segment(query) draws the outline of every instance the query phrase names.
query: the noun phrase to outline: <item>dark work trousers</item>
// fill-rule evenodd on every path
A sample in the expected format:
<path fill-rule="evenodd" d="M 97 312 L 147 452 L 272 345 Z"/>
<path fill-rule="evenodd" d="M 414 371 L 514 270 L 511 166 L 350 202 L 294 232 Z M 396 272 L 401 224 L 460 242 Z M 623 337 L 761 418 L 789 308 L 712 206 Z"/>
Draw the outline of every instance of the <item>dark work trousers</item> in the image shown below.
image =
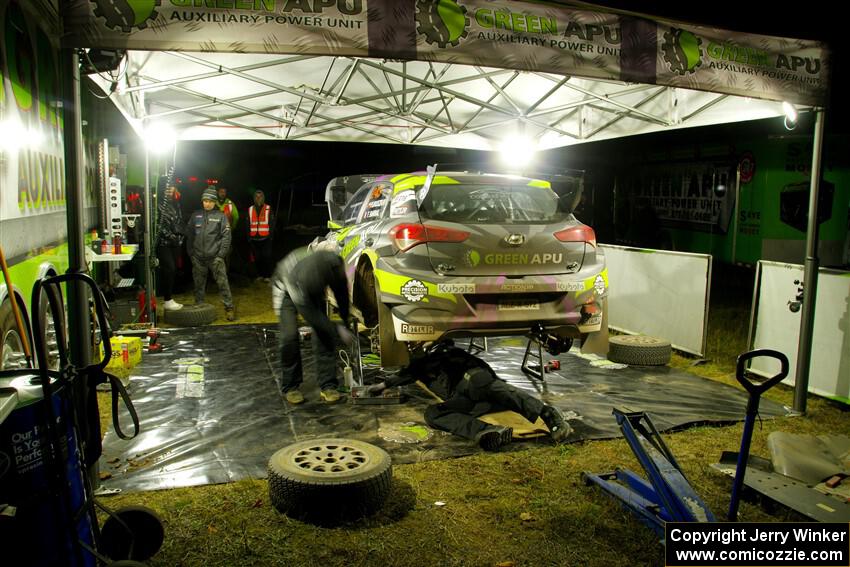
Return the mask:
<path fill-rule="evenodd" d="M 160 292 L 163 296 L 165 301 L 172 300 L 173 287 L 176 271 L 176 264 L 181 252 L 181 247 L 178 245 L 161 245 L 157 247 L 157 255 L 159 260 L 160 276 Z"/>
<path fill-rule="evenodd" d="M 294 302 L 291 292 L 287 289 L 283 294 L 279 317 L 281 360 L 281 375 L 278 381 L 279 390 L 283 393 L 298 388 L 303 380 L 303 369 L 300 348 L 297 316 L 299 312 L 312 329 L 312 348 L 315 362 L 317 381 L 321 389 L 336 389 L 339 384 L 337 379 L 336 344 L 338 334 L 333 324 L 327 316 L 324 297 L 302 297 L 296 293 L 299 303 Z"/>
<path fill-rule="evenodd" d="M 272 238 L 266 238 L 261 240 L 249 240 L 249 242 L 253 255 L 258 277 L 270 278 L 273 270 L 272 253 Z"/>
<path fill-rule="evenodd" d="M 536 421 L 544 407 L 543 403 L 529 394 L 508 384 L 483 368 L 473 368 L 466 372 L 463 379 L 457 386 L 453 397 L 444 402 L 429 406 L 425 411 L 425 422 L 431 426 L 471 440 L 480 432 L 491 425 L 476 418 L 487 413 L 509 410 L 517 412 L 532 423 Z"/>
<path fill-rule="evenodd" d="M 208 272 L 212 272 L 214 278 L 218 286 L 224 305 L 226 309 L 233 309 L 233 303 L 225 266 L 223 258 L 203 259 L 193 256 L 192 259 L 195 301 L 196 305 L 205 302 L 206 285 Z"/>

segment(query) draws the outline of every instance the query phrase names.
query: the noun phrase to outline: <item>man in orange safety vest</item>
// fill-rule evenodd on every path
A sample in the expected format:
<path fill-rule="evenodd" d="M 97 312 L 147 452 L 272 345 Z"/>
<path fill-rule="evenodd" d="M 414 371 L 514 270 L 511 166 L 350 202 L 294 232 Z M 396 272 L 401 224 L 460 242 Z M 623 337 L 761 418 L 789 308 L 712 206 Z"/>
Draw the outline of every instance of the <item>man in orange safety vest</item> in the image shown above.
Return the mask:
<path fill-rule="evenodd" d="M 264 281 L 269 284 L 273 268 L 273 246 L 274 218 L 271 208 L 265 201 L 265 196 L 262 190 L 256 189 L 253 196 L 254 204 L 248 210 L 248 240 L 257 271 L 257 281 Z"/>

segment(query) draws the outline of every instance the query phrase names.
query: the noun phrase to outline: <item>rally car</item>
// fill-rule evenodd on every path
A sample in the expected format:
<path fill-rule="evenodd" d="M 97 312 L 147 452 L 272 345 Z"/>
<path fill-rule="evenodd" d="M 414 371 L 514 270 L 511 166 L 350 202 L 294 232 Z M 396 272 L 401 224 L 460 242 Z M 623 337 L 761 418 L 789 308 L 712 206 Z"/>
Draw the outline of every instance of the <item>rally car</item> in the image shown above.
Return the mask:
<path fill-rule="evenodd" d="M 594 231 L 572 215 L 580 194 L 580 179 L 568 178 L 570 183 L 506 175 L 432 171 L 393 175 L 350 176 L 331 180 L 326 191 L 331 231 L 319 245 L 335 250 L 345 259 L 354 315 L 379 337 L 382 366 L 406 365 L 410 347 L 446 338 L 529 334 L 534 329 L 552 338 L 560 338 L 566 350 L 574 339 L 600 330 L 608 281 L 604 255 L 597 245 Z"/>

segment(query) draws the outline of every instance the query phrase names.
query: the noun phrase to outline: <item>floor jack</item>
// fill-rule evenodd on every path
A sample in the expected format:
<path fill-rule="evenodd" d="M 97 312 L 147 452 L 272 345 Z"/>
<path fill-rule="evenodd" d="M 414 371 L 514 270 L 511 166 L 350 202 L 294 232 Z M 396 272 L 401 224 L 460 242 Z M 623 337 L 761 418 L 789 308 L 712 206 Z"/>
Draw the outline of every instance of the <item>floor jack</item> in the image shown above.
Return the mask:
<path fill-rule="evenodd" d="M 617 470 L 613 472 L 598 474 L 584 472 L 582 476 L 587 484 L 596 484 L 617 499 L 641 521 L 656 532 L 661 540 L 665 538 L 665 522 L 713 522 L 717 519 L 690 484 L 679 465 L 647 414 L 643 412 L 627 412 L 614 408 L 613 413 L 624 436 L 648 477 L 649 482 L 630 470 Z M 788 370 L 788 358 L 776 351 L 763 349 L 748 352 L 738 357 L 736 378 L 749 392 L 746 417 L 728 518 L 735 519 L 749 451 L 752 433 L 761 394 L 787 376 Z M 768 356 L 778 359 L 781 365 L 780 373 L 761 383 L 752 382 L 743 367 L 746 362 L 758 356 Z"/>

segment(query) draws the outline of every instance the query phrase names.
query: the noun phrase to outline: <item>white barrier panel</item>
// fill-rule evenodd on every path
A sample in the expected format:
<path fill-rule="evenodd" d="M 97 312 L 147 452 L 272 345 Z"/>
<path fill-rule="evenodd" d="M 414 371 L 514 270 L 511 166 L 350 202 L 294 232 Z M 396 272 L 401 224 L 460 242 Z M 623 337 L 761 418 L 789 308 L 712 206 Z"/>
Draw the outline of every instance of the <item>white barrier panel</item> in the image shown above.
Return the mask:
<path fill-rule="evenodd" d="M 600 245 L 606 256 L 609 275 L 609 328 L 628 333 L 649 335 L 669 340 L 676 349 L 701 356 L 705 354 L 707 312 L 711 274 L 711 256 L 707 255 L 607 245 Z"/>
<path fill-rule="evenodd" d="M 850 272 L 821 269 L 818 276 L 808 391 L 850 404 Z M 801 312 L 792 312 L 789 308 L 789 301 L 795 301 L 798 285 L 793 282 L 803 280 L 804 268 L 800 265 L 761 261 L 756 281 L 755 330 L 752 342 L 753 348 L 770 348 L 781 352 L 788 357 L 790 364 L 789 376 L 783 382 L 790 385 L 795 383 Z M 759 357 L 753 361 L 752 370 L 765 376 L 775 375 L 779 370 L 779 364 L 766 357 Z"/>

